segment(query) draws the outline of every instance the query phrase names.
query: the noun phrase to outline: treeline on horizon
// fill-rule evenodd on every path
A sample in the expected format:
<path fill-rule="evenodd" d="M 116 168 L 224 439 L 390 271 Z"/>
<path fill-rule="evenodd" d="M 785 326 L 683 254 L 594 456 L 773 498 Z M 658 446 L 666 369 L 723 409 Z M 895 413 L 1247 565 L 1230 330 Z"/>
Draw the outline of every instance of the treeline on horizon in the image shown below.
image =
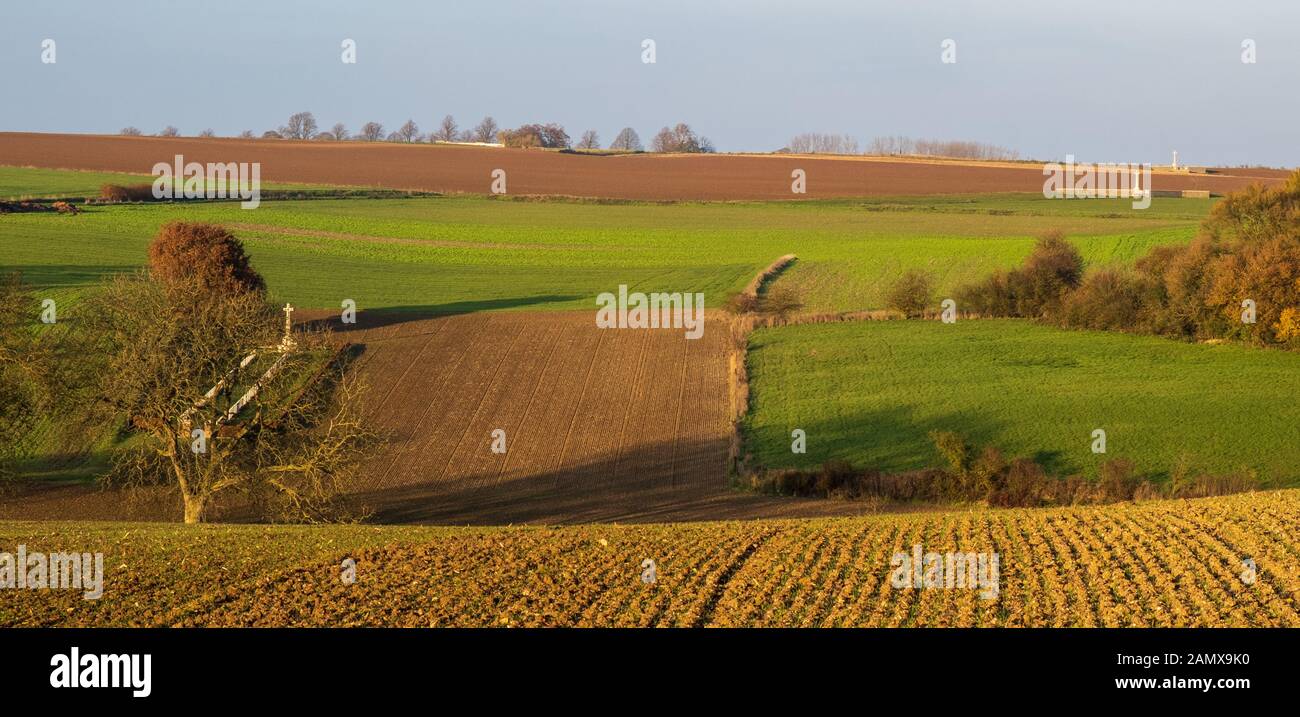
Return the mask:
<path fill-rule="evenodd" d="M 367 122 L 355 134 L 342 122 L 325 129 L 320 128 L 311 111 L 292 114 L 285 125 L 258 134 L 246 129 L 237 136 L 242 139 L 276 139 L 413 143 L 469 143 L 503 145 L 507 147 L 592 150 L 603 149 L 597 130 L 586 130 L 575 142 L 559 123 L 528 123 L 515 128 L 501 128 L 492 116 L 486 116 L 472 128 L 461 128 L 452 115 L 446 115 L 435 130 L 424 133 L 412 118 L 390 133 L 381 122 Z M 865 152 L 861 151 L 858 141 L 847 134 L 810 132 L 797 135 L 775 153 L 901 156 L 925 156 L 987 160 L 1019 160 L 1019 151 L 984 142 L 951 140 L 915 139 L 903 136 L 874 137 Z M 685 122 L 670 127 L 665 126 L 651 139 L 649 151 L 660 153 L 713 153 L 717 150 L 709 138 L 699 134 Z M 605 149 L 617 152 L 642 152 L 647 150 L 635 128 L 624 127 Z M 153 136 L 180 137 L 180 130 L 169 124 Z M 123 136 L 143 136 L 143 132 L 133 125 L 118 131 Z M 213 129 L 205 129 L 196 136 L 202 138 L 217 137 Z"/>
<path fill-rule="evenodd" d="M 355 135 L 342 123 L 337 123 L 328 129 L 321 129 L 311 111 L 292 114 L 286 124 L 258 135 L 251 130 L 244 130 L 238 137 L 242 139 L 283 139 L 325 141 L 351 141 L 413 143 L 464 143 L 497 144 L 509 147 L 594 150 L 601 149 L 599 134 L 594 130 L 587 130 L 574 142 L 563 126 L 557 123 L 528 123 L 515 128 L 501 128 L 492 116 L 486 116 L 472 128 L 462 129 L 452 115 L 446 115 L 435 130 L 425 134 L 412 118 L 390 133 L 381 122 L 366 122 Z M 650 151 L 668 153 L 711 153 L 716 150 L 709 139 L 697 133 L 687 123 L 679 123 L 671 127 L 664 126 L 651 140 Z M 632 127 L 624 127 L 606 149 L 623 152 L 643 152 L 645 148 L 637 132 Z M 169 125 L 153 136 L 166 137 L 182 136 L 176 127 Z M 138 128 L 131 126 L 118 131 L 123 136 L 144 136 Z M 201 138 L 216 137 L 214 130 L 206 129 L 196 135 Z"/>

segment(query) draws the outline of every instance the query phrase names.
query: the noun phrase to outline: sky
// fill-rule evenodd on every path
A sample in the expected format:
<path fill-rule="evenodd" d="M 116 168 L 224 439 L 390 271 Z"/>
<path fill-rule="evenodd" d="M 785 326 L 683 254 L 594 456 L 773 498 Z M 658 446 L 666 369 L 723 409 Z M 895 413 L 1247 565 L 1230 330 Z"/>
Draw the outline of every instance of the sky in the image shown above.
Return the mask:
<path fill-rule="evenodd" d="M 1168 163 L 1174 149 L 1184 164 L 1300 166 L 1300 3 L 1287 0 L 1091 0 L 1086 3 L 1053 3 L 1040 0 L 768 1 L 546 1 L 266 0 L 46 1 L 9 3 L 0 26 L 0 71 L 6 79 L 0 114 L 0 131 L 111 133 L 132 125 L 150 135 L 171 124 L 189 136 L 211 127 L 219 136 L 277 128 L 294 112 L 311 111 L 323 129 L 341 121 L 354 131 L 367 121 L 381 121 L 390 132 L 409 118 L 429 132 L 449 113 L 465 128 L 491 114 L 502 126 L 558 121 L 575 138 L 593 128 L 607 145 L 623 126 L 632 126 L 646 143 L 660 127 L 685 121 L 724 151 L 771 151 L 801 132 L 847 133 L 864 147 L 876 136 L 972 140 L 1009 147 L 1028 159 Z M 356 41 L 356 64 L 341 61 L 345 38 Z M 55 63 L 42 63 L 42 42 L 55 40 Z M 944 40 L 955 41 L 955 63 L 942 62 Z M 655 42 L 655 63 L 642 62 L 645 39 Z M 1254 41 L 1255 63 L 1242 62 L 1246 40 Z"/>

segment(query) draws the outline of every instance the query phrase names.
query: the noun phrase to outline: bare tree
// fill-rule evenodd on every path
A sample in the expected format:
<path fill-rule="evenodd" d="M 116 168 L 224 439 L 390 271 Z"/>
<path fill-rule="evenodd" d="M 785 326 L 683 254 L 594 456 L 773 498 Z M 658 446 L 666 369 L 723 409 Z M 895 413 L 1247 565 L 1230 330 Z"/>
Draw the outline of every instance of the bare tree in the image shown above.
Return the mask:
<path fill-rule="evenodd" d="M 179 136 L 179 130 L 173 126 L 169 125 L 159 132 L 158 136 L 163 137 L 175 137 Z"/>
<path fill-rule="evenodd" d="M 841 134 L 812 132 L 797 135 L 791 139 L 788 147 L 791 152 L 801 154 L 825 153 L 830 154 L 859 154 L 859 146 L 857 141 L 848 135 Z"/>
<path fill-rule="evenodd" d="M 343 123 L 337 123 L 331 128 L 330 132 L 336 140 L 342 141 L 347 140 L 350 138 L 349 132 Z"/>
<path fill-rule="evenodd" d="M 707 139 L 696 134 L 690 126 L 684 123 L 680 123 L 671 129 L 667 127 L 662 128 L 652 142 L 652 149 L 656 152 L 691 153 L 706 153 L 714 151 L 711 142 Z"/>
<path fill-rule="evenodd" d="M 125 136 L 141 136 L 142 132 L 137 128 L 133 126 L 129 126 L 120 130 L 119 134 Z"/>
<path fill-rule="evenodd" d="M 408 143 L 418 141 L 420 135 L 418 126 L 411 118 L 394 133 L 397 141 L 406 142 Z"/>
<path fill-rule="evenodd" d="M 317 122 L 311 112 L 301 112 L 291 115 L 286 125 L 280 128 L 280 133 L 284 138 L 305 140 L 313 138 L 317 132 Z"/>
<path fill-rule="evenodd" d="M 211 138 L 215 137 L 215 132 L 210 127 L 200 132 L 198 136 L 201 138 Z"/>
<path fill-rule="evenodd" d="M 300 518 L 324 518 L 340 488 L 377 437 L 358 417 L 359 384 L 347 377 L 328 336 L 280 333 L 280 313 L 267 303 L 262 281 L 252 272 L 239 241 L 219 226 L 171 222 L 150 247 L 150 271 L 112 277 L 87 303 L 83 325 L 94 334 L 105 358 L 99 405 L 117 420 L 126 419 L 137 437 L 133 447 L 116 455 L 111 479 L 125 485 L 171 485 L 179 489 L 186 523 L 201 522 L 214 497 L 229 492 L 242 492 L 260 506 L 286 510 Z"/>
<path fill-rule="evenodd" d="M 891 137 L 878 137 L 872 140 L 867 153 L 874 155 L 916 155 L 988 160 L 1015 160 L 1020 158 L 1019 151 L 983 142 L 921 139 L 916 139 L 900 136 Z"/>
<path fill-rule="evenodd" d="M 458 136 L 458 126 L 452 115 L 448 114 L 442 120 L 439 127 L 432 135 L 432 139 L 445 142 L 453 142 L 457 140 Z"/>
<path fill-rule="evenodd" d="M 245 130 L 240 133 L 239 137 L 242 139 L 253 139 L 255 136 L 252 130 Z"/>
<path fill-rule="evenodd" d="M 473 141 L 485 143 L 495 142 L 498 129 L 497 123 L 492 116 L 487 116 L 473 129 Z"/>
<path fill-rule="evenodd" d="M 635 130 L 629 127 L 625 127 L 619 133 L 611 144 L 610 149 L 616 150 L 642 152 L 644 148 L 638 135 Z"/>
<path fill-rule="evenodd" d="M 575 146 L 579 149 L 599 149 L 600 145 L 598 135 L 595 130 L 586 130 L 579 141 Z"/>
<path fill-rule="evenodd" d="M 362 140 L 372 142 L 382 140 L 385 136 L 383 124 L 376 122 L 368 122 L 363 125 L 359 135 Z"/>

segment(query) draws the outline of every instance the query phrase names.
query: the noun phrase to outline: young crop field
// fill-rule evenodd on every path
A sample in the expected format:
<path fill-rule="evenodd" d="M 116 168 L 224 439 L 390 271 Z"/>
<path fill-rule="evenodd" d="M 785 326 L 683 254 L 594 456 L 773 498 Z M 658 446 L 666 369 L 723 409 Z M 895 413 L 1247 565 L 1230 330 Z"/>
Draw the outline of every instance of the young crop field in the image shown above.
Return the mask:
<path fill-rule="evenodd" d="M 139 174 L 26 167 L 0 166 L 0 200 L 18 200 L 30 198 L 63 198 L 78 199 L 98 197 L 104 183 L 125 186 L 152 184 L 155 177 L 149 174 Z M 267 190 L 300 189 L 321 189 L 320 185 L 297 183 L 263 183 L 262 187 Z"/>
<path fill-rule="evenodd" d="M 833 459 L 849 461 L 858 467 L 897 471 L 942 465 L 927 435 L 932 430 L 960 432 L 975 444 L 996 446 L 1009 456 L 1035 457 L 1050 473 L 1096 475 L 1097 466 L 1111 457 L 1132 460 L 1138 471 L 1160 480 L 1181 460 L 1191 468 L 1220 474 L 1242 470 L 1293 485 L 1300 477 L 1300 449 L 1293 437 L 1300 410 L 1286 398 L 1300 392 L 1300 358 L 1293 353 L 1228 345 L 1198 345 L 1151 337 L 1058 329 L 1019 320 L 972 320 L 946 324 L 936 321 L 893 321 L 800 325 L 757 331 L 750 344 L 751 410 L 746 427 L 747 449 L 768 467 L 808 467 Z M 791 430 L 806 430 L 807 453 L 791 453 Z M 1106 431 L 1106 454 L 1092 453 L 1095 429 Z"/>
<path fill-rule="evenodd" d="M 68 545 L 104 553 L 103 597 L 86 601 L 77 590 L 10 590 L 0 605 L 0 626 L 360 626 L 1103 626 L 1300 626 L 1300 491 L 1288 490 L 1207 499 L 1075 508 L 945 512 L 846 519 L 544 528 L 441 528 L 337 526 L 183 526 L 95 523 L 0 523 L 0 548 L 52 552 Z M 973 587 L 899 580 L 897 570 L 918 547 L 928 554 L 983 554 L 990 566 Z M 356 561 L 356 582 L 342 580 L 344 558 Z"/>
<path fill-rule="evenodd" d="M 75 216 L 29 213 L 0 216 L 0 265 L 23 272 L 24 279 L 57 300 L 73 299 L 103 275 L 143 266 L 147 244 L 163 222 L 174 218 L 227 224 L 245 241 L 257 270 L 266 277 L 273 299 L 305 307 L 336 308 L 349 297 L 361 308 L 391 308 L 433 313 L 505 309 L 588 309 L 596 294 L 627 284 L 632 291 L 703 291 L 708 306 L 717 307 L 777 256 L 794 253 L 801 259 L 781 280 L 799 291 L 806 312 L 834 312 L 881 308 L 889 281 L 911 267 L 932 273 L 939 293 L 1023 260 L 1037 235 L 1052 228 L 1065 231 L 1092 265 L 1130 262 L 1155 244 L 1188 242 L 1212 200 L 1156 198 L 1148 211 L 1134 211 L 1126 200 L 1065 201 L 1025 195 L 984 195 L 914 199 L 832 200 L 785 203 L 600 204 L 569 201 L 517 201 L 467 197 L 384 200 L 265 201 L 257 210 L 242 210 L 236 202 L 94 206 Z"/>

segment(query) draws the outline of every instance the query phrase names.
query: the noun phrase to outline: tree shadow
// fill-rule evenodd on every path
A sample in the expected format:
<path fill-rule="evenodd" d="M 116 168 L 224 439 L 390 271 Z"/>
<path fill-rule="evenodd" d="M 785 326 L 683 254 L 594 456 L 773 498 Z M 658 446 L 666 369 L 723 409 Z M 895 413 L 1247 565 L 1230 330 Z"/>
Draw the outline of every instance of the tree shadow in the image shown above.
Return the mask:
<path fill-rule="evenodd" d="M 420 305 L 408 305 L 360 310 L 356 312 L 355 323 L 343 323 L 342 310 L 336 311 L 328 309 L 308 308 L 301 311 L 294 324 L 309 330 L 328 329 L 336 333 L 345 333 L 379 328 L 419 320 L 499 310 L 517 309 L 530 306 L 572 301 L 583 297 L 575 295 L 540 295 L 535 296 Z"/>
<path fill-rule="evenodd" d="M 17 272 L 24 283 L 34 289 L 60 289 L 72 287 L 82 287 L 95 284 L 106 276 L 132 272 L 140 269 L 141 265 L 41 265 L 30 264 L 26 265 L 7 265 L 0 268 L 0 276 Z"/>

